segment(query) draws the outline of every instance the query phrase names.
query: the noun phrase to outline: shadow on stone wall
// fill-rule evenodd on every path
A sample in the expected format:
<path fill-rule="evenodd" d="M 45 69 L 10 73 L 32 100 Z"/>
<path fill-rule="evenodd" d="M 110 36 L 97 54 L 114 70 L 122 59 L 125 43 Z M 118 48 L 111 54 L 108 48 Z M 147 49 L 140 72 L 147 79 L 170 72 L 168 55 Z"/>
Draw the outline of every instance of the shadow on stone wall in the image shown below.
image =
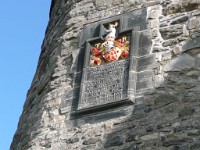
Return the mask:
<path fill-rule="evenodd" d="M 69 140 L 73 144 L 81 141 L 83 145 L 81 150 L 92 150 L 96 149 L 101 150 L 105 149 L 114 150 L 190 150 L 196 150 L 200 149 L 200 115 L 199 110 L 200 102 L 199 98 L 200 88 L 200 65 L 200 40 L 197 35 L 198 31 L 190 30 L 192 36 L 186 44 L 181 47 L 174 46 L 182 41 L 186 41 L 186 38 L 182 36 L 183 32 L 183 28 L 182 24 L 188 21 L 189 17 L 182 16 L 173 20 L 170 27 L 166 27 L 165 22 L 161 25 L 160 34 L 165 41 L 162 46 L 167 49 L 165 50 L 154 47 L 153 53 L 157 53 L 165 51 L 162 56 L 164 60 L 159 64 L 164 68 L 160 68 L 161 73 L 156 73 L 153 79 L 154 83 L 154 89 L 137 98 L 133 108 L 129 106 L 122 108 L 124 114 L 118 114 L 112 117 L 113 113 L 106 112 L 102 115 L 88 116 L 84 118 L 77 119 L 66 122 L 67 126 L 71 121 L 73 126 L 83 128 L 85 131 L 80 131 L 82 138 L 74 137 Z M 164 11 L 172 13 L 177 13 L 179 7 L 167 7 Z M 78 107 L 78 100 L 73 100 L 71 112 L 75 112 Z M 71 119 L 76 118 L 76 114 L 71 113 Z M 81 73 L 76 76 L 78 81 L 80 79 Z M 194 10 L 195 8 L 186 9 L 184 5 L 184 10 Z M 80 56 L 80 62 L 83 62 L 83 56 Z M 75 97 L 79 92 L 79 91 L 74 93 Z M 79 72 L 82 67 L 80 67 L 77 72 Z"/>
<path fill-rule="evenodd" d="M 112 131 L 105 132 L 104 138 L 106 139 L 103 143 L 103 149 L 133 150 L 186 150 L 193 149 L 197 150 L 200 149 L 200 108 L 200 100 L 199 96 L 200 90 L 200 65 L 200 50 L 199 39 L 193 39 L 184 45 L 182 53 L 167 62 L 163 69 L 165 74 L 165 78 L 163 83 L 160 83 L 160 87 L 158 87 L 151 93 L 145 95 L 143 100 L 138 104 L 136 103 L 131 116 L 127 118 L 121 119 L 118 121 L 114 121 L 112 127 Z"/>

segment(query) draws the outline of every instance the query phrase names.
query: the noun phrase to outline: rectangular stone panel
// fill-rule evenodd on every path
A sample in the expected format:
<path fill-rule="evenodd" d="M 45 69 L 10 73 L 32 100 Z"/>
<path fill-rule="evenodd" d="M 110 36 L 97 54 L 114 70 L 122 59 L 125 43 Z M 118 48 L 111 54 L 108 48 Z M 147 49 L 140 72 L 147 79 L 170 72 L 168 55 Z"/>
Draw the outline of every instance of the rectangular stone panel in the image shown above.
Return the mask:
<path fill-rule="evenodd" d="M 77 64 L 77 69 L 75 73 L 73 86 L 77 87 L 73 93 L 72 102 L 71 104 L 74 112 L 79 116 L 96 112 L 115 108 L 123 106 L 127 104 L 130 105 L 135 101 L 135 92 L 152 87 L 152 74 L 142 70 L 150 69 L 154 59 L 154 56 L 149 55 L 151 50 L 151 41 L 147 32 L 145 31 L 147 27 L 146 18 L 147 12 L 145 7 L 144 9 L 140 9 L 127 13 L 119 15 L 85 25 L 82 33 L 80 36 L 80 48 L 81 48 Z M 66 102 L 62 104 L 67 108 Z M 62 107 L 63 111 L 68 110 Z M 143 71 L 138 73 L 136 71 Z M 114 36 L 114 42 L 113 39 L 113 34 Z"/>
<path fill-rule="evenodd" d="M 81 88 L 81 97 L 79 102 L 78 109 L 88 108 L 96 106 L 119 101 L 123 99 L 127 99 L 128 97 L 127 93 L 128 87 L 129 64 L 129 59 L 125 60 L 122 60 L 97 67 L 93 67 L 85 68 L 83 74 L 85 74 L 83 78 L 83 80 Z"/>

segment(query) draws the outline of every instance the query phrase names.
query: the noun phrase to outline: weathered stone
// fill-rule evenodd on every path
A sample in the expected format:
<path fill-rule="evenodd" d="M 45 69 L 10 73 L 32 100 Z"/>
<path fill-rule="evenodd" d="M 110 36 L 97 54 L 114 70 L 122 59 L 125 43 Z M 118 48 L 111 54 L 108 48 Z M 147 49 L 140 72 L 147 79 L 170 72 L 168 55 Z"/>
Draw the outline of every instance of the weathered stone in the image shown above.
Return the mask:
<path fill-rule="evenodd" d="M 178 47 L 174 47 L 173 50 L 172 50 L 175 55 L 180 54 L 182 52 L 181 48 L 177 46 Z"/>
<path fill-rule="evenodd" d="M 139 9 L 141 10 L 137 10 L 133 11 L 136 13 L 131 12 L 133 13 L 129 14 L 129 16 L 123 16 L 123 19 L 122 30 L 132 29 L 137 31 L 140 30 L 142 31 L 143 30 L 147 29 L 147 22 L 146 18 L 147 14 L 147 10 L 145 9 Z"/>
<path fill-rule="evenodd" d="M 161 1 L 161 6 L 165 7 L 172 3 L 170 0 L 166 0 L 162 2 Z"/>
<path fill-rule="evenodd" d="M 159 35 L 159 30 L 157 29 L 153 29 L 151 33 L 151 37 L 154 38 L 158 37 Z"/>
<path fill-rule="evenodd" d="M 172 71 L 181 71 L 190 69 L 194 67 L 195 63 L 194 60 L 195 62 L 194 58 L 186 54 L 184 54 L 170 61 L 165 65 L 163 69 L 165 72 Z"/>
<path fill-rule="evenodd" d="M 98 1 L 100 0 L 96 0 L 95 3 L 97 9 L 102 10 L 100 9 L 105 9 L 109 7 L 111 7 L 111 1 L 104 0 Z"/>
<path fill-rule="evenodd" d="M 94 138 L 90 138 L 90 139 L 83 141 L 83 145 L 88 145 L 97 143 L 99 140 L 99 139 Z"/>
<path fill-rule="evenodd" d="M 182 143 L 183 143 L 183 144 L 187 142 L 192 143 L 193 141 L 193 139 L 191 138 L 182 138 L 180 139 L 170 140 L 163 142 L 163 146 L 168 147 L 174 145 L 178 145 Z"/>
<path fill-rule="evenodd" d="M 120 5 L 122 2 L 122 0 L 112 0 L 112 4 L 115 5 Z"/>
<path fill-rule="evenodd" d="M 159 12 L 154 10 L 155 11 L 150 11 L 148 17 L 150 19 L 154 19 L 158 18 L 159 14 Z"/>
<path fill-rule="evenodd" d="M 141 0 L 122 0 L 123 6 L 125 10 L 129 10 L 130 8 L 128 7 L 132 6 L 133 7 L 138 7 L 136 6 L 141 4 Z"/>
<path fill-rule="evenodd" d="M 79 27 L 84 24 L 84 23 L 86 20 L 87 19 L 83 16 L 76 16 L 78 17 L 74 17 L 70 19 L 69 19 L 66 25 L 67 28 L 69 28 L 73 26 L 75 28 Z M 77 25 L 77 20 L 79 20 L 79 22 Z"/>
<path fill-rule="evenodd" d="M 185 145 L 183 146 L 174 146 L 172 150 L 188 150 L 189 148 L 189 146 Z"/>
<path fill-rule="evenodd" d="M 198 29 L 190 31 L 189 30 L 189 34 L 192 39 L 194 39 L 200 37 L 200 30 Z"/>
<path fill-rule="evenodd" d="M 145 135 L 139 138 L 142 140 L 146 141 L 154 139 L 158 139 L 160 135 L 158 134 L 160 133 L 154 133 L 146 135 Z"/>
<path fill-rule="evenodd" d="M 199 136 L 200 134 L 200 130 L 193 130 L 191 131 L 190 131 L 186 134 L 189 136 Z"/>
<path fill-rule="evenodd" d="M 160 32 L 162 36 L 165 40 L 168 39 L 175 38 L 181 35 L 182 33 L 183 35 L 183 26 L 178 24 L 178 25 L 171 26 L 163 28 L 160 29 Z"/>
<path fill-rule="evenodd" d="M 178 126 L 174 128 L 173 127 L 173 132 L 176 133 L 180 132 L 184 130 L 182 127 Z"/>
<path fill-rule="evenodd" d="M 196 29 L 198 29 L 200 27 L 200 23 L 199 19 L 194 18 L 192 19 L 188 22 L 187 27 L 189 30 Z"/>
<path fill-rule="evenodd" d="M 188 76 L 197 78 L 200 74 L 200 72 L 198 71 L 191 71 L 186 74 Z"/>
<path fill-rule="evenodd" d="M 164 51 L 164 48 L 162 47 L 154 46 L 153 48 L 153 52 L 156 53 L 156 52 L 160 52 Z"/>
<path fill-rule="evenodd" d="M 179 117 L 187 116 L 188 115 L 192 115 L 195 111 L 195 109 L 187 107 L 187 108 L 182 109 L 179 113 Z"/>
<path fill-rule="evenodd" d="M 150 28 L 154 29 L 152 28 L 158 28 L 159 26 L 159 21 L 155 19 L 156 20 L 151 20 L 149 23 Z"/>
<path fill-rule="evenodd" d="M 198 49 L 193 49 L 188 51 L 188 53 L 194 56 L 195 54 L 198 58 L 198 54 L 200 53 L 200 48 L 196 48 Z"/>
<path fill-rule="evenodd" d="M 123 150 L 138 150 L 140 149 L 136 146 L 138 145 L 131 145 L 126 148 L 120 149 Z"/>
<path fill-rule="evenodd" d="M 200 149 L 200 143 L 196 143 L 192 145 L 191 145 L 190 149 L 192 150 L 196 150 Z"/>
<path fill-rule="evenodd" d="M 148 56 L 138 58 L 137 64 L 138 64 L 137 70 L 138 72 L 146 70 L 152 69 L 157 67 L 157 65 L 155 61 L 156 57 L 155 59 L 155 55 L 146 55 Z"/>
<path fill-rule="evenodd" d="M 157 150 L 199 150 L 199 145 L 200 109 L 199 92 L 200 78 L 199 74 L 200 64 L 200 41 L 199 16 L 200 0 L 112 0 L 108 1 L 104 0 L 68 0 L 60 1 L 52 0 L 52 4 L 50 12 L 50 18 L 42 48 L 37 70 L 30 88 L 20 121 L 10 149 L 13 150 L 27 150 L 31 149 L 35 150 L 46 149 L 60 150 L 67 149 L 71 150 L 75 149 L 86 150 Z M 92 67 L 88 66 L 91 55 L 91 45 L 95 40 L 104 41 L 109 24 L 116 21 L 120 24 L 117 27 L 116 40 L 121 36 L 127 35 L 130 41 L 128 64 L 122 67 L 117 63 L 111 62 L 104 65 L 108 67 L 100 73 L 94 79 L 103 91 L 98 91 L 98 88 L 91 86 L 91 78 L 84 74 L 85 70 Z M 87 91 L 80 92 L 86 82 L 94 92 L 99 92 L 102 98 L 94 95 L 90 100 L 84 99 L 85 107 L 84 111 L 80 109 L 80 93 L 93 95 Z M 104 94 L 114 90 L 116 102 L 109 98 L 105 101 Z M 121 90 L 122 97 L 116 98 L 116 96 L 119 92 L 115 89 Z M 111 69 L 108 64 L 113 64 L 115 69 Z M 110 81 L 113 81 L 115 87 L 111 87 Z M 97 73 L 98 69 L 92 72 Z"/>
<path fill-rule="evenodd" d="M 188 42 L 185 44 L 184 44 L 182 49 L 184 50 L 182 51 L 186 51 L 191 49 L 198 48 L 200 47 L 200 38 L 195 38 L 197 39 L 193 39 Z"/>
<path fill-rule="evenodd" d="M 169 104 L 176 101 L 176 98 L 174 96 L 170 95 L 162 94 L 164 95 L 158 95 L 160 96 L 156 97 L 154 102 L 155 106 L 160 106 Z"/>
<path fill-rule="evenodd" d="M 175 39 L 171 39 L 164 41 L 162 45 L 165 47 L 170 46 L 171 46 L 175 45 L 179 43 L 178 39 L 177 38 Z"/>
<path fill-rule="evenodd" d="M 140 91 L 154 87 L 153 86 L 153 72 L 151 71 L 141 71 L 143 72 L 139 72 L 137 75 L 136 88 L 136 90 Z"/>
<path fill-rule="evenodd" d="M 135 141 L 139 138 L 134 134 L 132 133 L 128 133 L 127 138 L 126 136 L 125 142 L 128 142 Z"/>
<path fill-rule="evenodd" d="M 170 23 L 164 22 L 160 22 L 160 28 L 165 27 L 167 27 L 169 24 Z"/>
<path fill-rule="evenodd" d="M 175 19 L 171 22 L 171 26 L 172 25 L 183 23 L 189 20 L 189 17 L 187 16 L 183 16 L 179 17 Z"/>
<path fill-rule="evenodd" d="M 116 136 L 112 137 L 108 139 L 107 140 L 105 144 L 104 145 L 105 148 L 116 146 L 122 145 L 123 144 L 123 140 L 121 136 Z"/>
<path fill-rule="evenodd" d="M 156 75 L 155 78 L 155 87 L 159 88 L 157 87 L 163 87 L 164 85 L 164 79 L 163 75 Z"/>
<path fill-rule="evenodd" d="M 171 51 L 167 51 L 169 52 L 164 52 L 162 55 L 162 59 L 163 61 L 170 60 L 172 59 L 172 55 Z"/>
<path fill-rule="evenodd" d="M 155 127 L 154 125 L 148 125 L 146 128 L 147 133 L 148 132 L 150 132 L 154 131 Z"/>
<path fill-rule="evenodd" d="M 94 150 L 95 149 L 95 145 L 91 145 L 87 146 L 83 148 L 80 149 L 82 150 Z"/>
<path fill-rule="evenodd" d="M 70 11 L 70 16 L 74 17 L 74 16 L 86 14 L 88 11 L 92 11 L 96 8 L 95 7 L 93 3 L 88 3 L 86 4 L 81 6 L 81 5 L 78 6 Z"/>
<path fill-rule="evenodd" d="M 178 13 L 183 12 L 185 12 L 194 10 L 198 8 L 199 4 L 199 2 L 195 0 L 196 1 L 191 1 L 181 2 L 177 4 L 172 4 L 163 9 L 163 14 L 166 15 L 174 14 L 180 12 Z"/>

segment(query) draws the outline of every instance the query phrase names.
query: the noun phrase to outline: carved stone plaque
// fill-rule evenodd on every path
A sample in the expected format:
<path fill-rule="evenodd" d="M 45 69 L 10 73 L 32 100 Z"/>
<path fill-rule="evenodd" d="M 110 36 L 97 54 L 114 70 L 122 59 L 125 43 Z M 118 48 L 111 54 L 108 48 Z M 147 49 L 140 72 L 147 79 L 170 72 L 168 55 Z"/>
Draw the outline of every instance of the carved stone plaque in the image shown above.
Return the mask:
<path fill-rule="evenodd" d="M 110 63 L 103 66 L 94 67 L 86 68 L 84 70 L 84 81 L 86 81 L 82 83 L 81 90 L 80 104 L 79 108 L 83 108 L 94 107 L 94 106 L 106 104 L 117 101 L 127 99 L 128 97 L 127 90 L 128 92 L 128 84 L 129 64 L 129 59 L 125 59 L 127 60 L 122 60 Z"/>
<path fill-rule="evenodd" d="M 80 52 L 76 61 L 74 64 L 74 72 L 73 89 L 67 92 L 63 98 L 60 108 L 61 114 L 70 112 L 70 119 L 79 118 L 85 118 L 87 122 L 88 114 L 99 114 L 98 120 L 102 119 L 101 117 L 105 115 L 109 118 L 117 116 L 122 116 L 130 112 L 126 112 L 126 108 L 132 108 L 135 101 L 142 100 L 144 95 L 153 89 L 154 79 L 154 69 L 157 69 L 156 58 L 155 54 L 151 52 L 152 48 L 152 42 L 151 35 L 147 29 L 147 12 L 146 8 L 143 8 L 102 20 L 84 25 L 83 31 L 81 32 L 79 44 L 80 48 Z"/>
<path fill-rule="evenodd" d="M 136 68 L 136 58 L 138 46 L 138 36 L 137 32 L 146 28 L 146 9 L 142 9 L 136 11 L 106 19 L 101 21 L 90 24 L 85 25 L 81 38 L 82 51 L 85 53 L 84 58 L 84 64 L 81 72 L 82 72 L 80 91 L 77 107 L 77 110 L 81 112 L 92 110 L 94 111 L 98 109 L 102 110 L 108 106 L 110 107 L 118 105 L 129 104 L 134 103 L 135 86 L 136 82 L 135 76 Z"/>

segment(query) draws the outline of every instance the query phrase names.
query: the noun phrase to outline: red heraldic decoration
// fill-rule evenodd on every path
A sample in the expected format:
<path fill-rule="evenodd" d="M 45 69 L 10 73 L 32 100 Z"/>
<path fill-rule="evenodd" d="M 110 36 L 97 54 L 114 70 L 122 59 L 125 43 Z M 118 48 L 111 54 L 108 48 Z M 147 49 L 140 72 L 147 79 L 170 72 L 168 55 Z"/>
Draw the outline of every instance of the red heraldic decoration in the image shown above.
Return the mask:
<path fill-rule="evenodd" d="M 128 57 L 129 55 L 129 43 L 128 38 L 127 36 L 123 36 L 117 39 L 116 38 L 116 28 L 118 25 L 117 21 L 113 24 L 109 24 L 109 29 L 105 31 L 108 33 L 104 39 L 106 40 L 102 43 L 96 43 L 95 46 L 92 47 L 91 52 L 92 57 L 91 58 L 90 65 L 93 66 L 101 65 L 102 63 L 104 64 L 107 62 L 112 62 L 116 61 L 120 59 L 124 59 Z"/>

